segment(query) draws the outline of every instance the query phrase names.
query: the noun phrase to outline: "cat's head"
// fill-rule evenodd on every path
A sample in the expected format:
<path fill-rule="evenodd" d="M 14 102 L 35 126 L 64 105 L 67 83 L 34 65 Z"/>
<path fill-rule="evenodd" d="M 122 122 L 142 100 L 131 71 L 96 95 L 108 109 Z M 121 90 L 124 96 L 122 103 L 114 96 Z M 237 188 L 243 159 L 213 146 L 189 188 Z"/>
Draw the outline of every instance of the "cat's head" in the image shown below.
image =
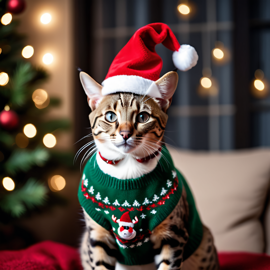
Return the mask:
<path fill-rule="evenodd" d="M 87 96 L 88 103 L 92 111 L 89 116 L 93 137 L 99 151 L 109 159 L 120 159 L 127 155 L 141 158 L 149 155 L 158 150 L 161 144 L 164 134 L 166 124 L 168 118 L 167 111 L 171 103 L 171 99 L 177 86 L 178 81 L 178 77 L 177 73 L 172 71 L 166 74 L 158 80 L 155 83 L 162 96 L 162 99 L 153 98 L 148 96 L 141 95 L 125 92 L 121 92 L 102 96 L 102 86 L 85 73 L 81 71 L 80 76 L 81 82 Z"/>

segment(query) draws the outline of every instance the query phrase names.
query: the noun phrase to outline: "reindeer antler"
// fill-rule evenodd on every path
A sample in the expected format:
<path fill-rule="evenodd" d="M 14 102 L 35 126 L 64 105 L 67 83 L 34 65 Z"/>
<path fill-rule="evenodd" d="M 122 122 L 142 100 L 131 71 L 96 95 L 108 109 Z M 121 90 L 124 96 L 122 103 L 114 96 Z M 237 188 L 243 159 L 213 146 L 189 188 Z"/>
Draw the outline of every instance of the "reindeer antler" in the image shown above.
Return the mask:
<path fill-rule="evenodd" d="M 116 223 L 118 223 L 117 220 L 117 219 L 113 214 L 112 216 L 112 220 Z"/>
<path fill-rule="evenodd" d="M 138 223 L 138 219 L 136 215 L 135 217 L 132 221 L 134 225 L 135 224 Z"/>

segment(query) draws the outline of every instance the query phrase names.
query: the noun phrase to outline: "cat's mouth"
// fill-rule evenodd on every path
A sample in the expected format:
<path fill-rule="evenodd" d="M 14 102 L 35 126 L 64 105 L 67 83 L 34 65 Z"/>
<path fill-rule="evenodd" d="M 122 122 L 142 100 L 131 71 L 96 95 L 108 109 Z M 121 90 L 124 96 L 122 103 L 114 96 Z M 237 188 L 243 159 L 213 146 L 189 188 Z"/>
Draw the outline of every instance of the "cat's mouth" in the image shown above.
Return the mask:
<path fill-rule="evenodd" d="M 135 149 L 137 147 L 129 142 L 125 141 L 121 143 L 117 145 L 116 145 L 119 149 L 120 150 L 124 152 L 124 153 L 128 153 Z"/>

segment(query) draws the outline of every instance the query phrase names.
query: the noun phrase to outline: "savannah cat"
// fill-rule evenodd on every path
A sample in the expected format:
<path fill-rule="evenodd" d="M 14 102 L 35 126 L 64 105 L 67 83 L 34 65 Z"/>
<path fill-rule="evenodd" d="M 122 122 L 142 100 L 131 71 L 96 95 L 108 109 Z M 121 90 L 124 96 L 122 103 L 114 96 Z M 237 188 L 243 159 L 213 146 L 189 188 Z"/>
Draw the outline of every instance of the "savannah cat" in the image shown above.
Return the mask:
<path fill-rule="evenodd" d="M 167 111 L 178 82 L 178 73 L 171 71 L 155 82 L 159 89 L 167 93 L 166 100 L 125 92 L 121 92 L 103 96 L 102 87 L 84 72 L 80 72 L 80 78 L 92 111 L 89 116 L 94 140 L 89 154 L 93 154 L 85 167 L 78 194 L 85 218 L 86 229 L 83 235 L 80 250 L 82 265 L 85 270 L 138 269 L 151 269 L 216 270 L 220 269 L 212 235 L 209 229 L 202 224 L 196 210 L 192 195 L 184 178 L 174 167 L 172 160 L 163 140 L 165 127 L 168 119 Z"/>

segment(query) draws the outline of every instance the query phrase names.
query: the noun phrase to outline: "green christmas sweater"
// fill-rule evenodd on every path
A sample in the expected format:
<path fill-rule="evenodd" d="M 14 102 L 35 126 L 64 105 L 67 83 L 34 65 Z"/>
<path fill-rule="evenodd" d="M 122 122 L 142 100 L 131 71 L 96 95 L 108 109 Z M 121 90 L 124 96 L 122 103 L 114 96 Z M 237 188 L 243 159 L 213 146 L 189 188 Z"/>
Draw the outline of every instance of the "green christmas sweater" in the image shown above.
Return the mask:
<path fill-rule="evenodd" d="M 153 250 L 150 236 L 155 227 L 156 227 L 169 216 L 179 201 L 184 185 L 187 195 L 187 199 L 189 206 L 189 216 L 187 229 L 189 234 L 189 238 L 184 251 L 184 260 L 188 258 L 197 248 L 202 240 L 203 230 L 202 224 L 196 208 L 192 194 L 185 180 L 179 171 L 175 168 L 170 155 L 166 147 L 163 147 L 160 161 L 153 171 L 135 179 L 122 180 L 110 176 L 101 171 L 94 156 L 88 161 L 84 169 L 83 175 L 78 193 L 79 201 L 86 212 L 93 220 L 111 232 L 115 237 L 119 253 L 116 259 L 121 263 L 127 265 L 139 265 L 154 262 L 155 251 Z"/>

